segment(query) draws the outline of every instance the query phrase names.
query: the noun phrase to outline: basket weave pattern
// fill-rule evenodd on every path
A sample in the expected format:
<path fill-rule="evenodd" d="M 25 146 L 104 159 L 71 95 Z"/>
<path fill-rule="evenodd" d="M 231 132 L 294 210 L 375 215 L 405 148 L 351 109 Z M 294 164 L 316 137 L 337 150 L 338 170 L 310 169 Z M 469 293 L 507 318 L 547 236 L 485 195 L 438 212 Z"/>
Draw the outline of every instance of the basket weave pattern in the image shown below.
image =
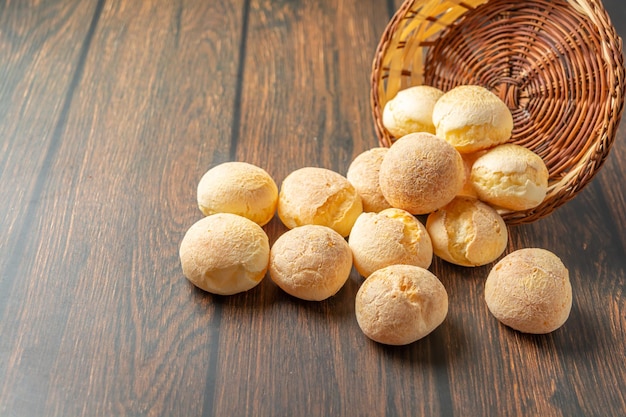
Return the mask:
<path fill-rule="evenodd" d="M 431 85 L 446 91 L 458 85 L 475 84 L 484 86 L 499 96 L 513 112 L 514 124 L 511 142 L 527 147 L 543 157 L 550 173 L 548 195 L 541 205 L 531 210 L 503 213 L 508 224 L 528 223 L 544 217 L 576 195 L 595 175 L 607 157 L 618 128 L 623 108 L 625 88 L 625 73 L 621 40 L 617 35 L 604 8 L 598 0 L 527 0 L 520 2 L 505 0 L 406 0 L 390 21 L 378 45 L 372 69 L 372 109 L 377 135 L 382 146 L 390 146 L 395 139 L 382 126 L 382 111 L 386 102 L 395 96 L 399 90 L 415 85 Z"/>

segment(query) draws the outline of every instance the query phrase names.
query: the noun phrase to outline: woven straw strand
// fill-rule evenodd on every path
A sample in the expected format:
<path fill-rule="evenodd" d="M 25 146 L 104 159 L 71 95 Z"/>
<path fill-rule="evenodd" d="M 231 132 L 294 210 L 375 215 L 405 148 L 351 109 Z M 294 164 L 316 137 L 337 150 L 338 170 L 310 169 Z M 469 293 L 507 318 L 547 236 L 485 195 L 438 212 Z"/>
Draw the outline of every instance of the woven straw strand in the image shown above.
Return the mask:
<path fill-rule="evenodd" d="M 528 211 L 503 213 L 508 224 L 526 223 L 542 218 L 575 196 L 595 175 L 605 161 L 614 139 L 623 111 L 625 74 L 621 40 L 617 35 L 606 12 L 597 0 L 528 0 L 520 3 L 503 0 L 421 0 L 406 0 L 389 23 L 379 43 L 372 67 L 372 111 L 379 140 L 382 146 L 391 146 L 394 139 L 382 126 L 382 108 L 400 90 L 413 85 L 426 84 L 435 86 L 445 91 L 462 84 L 476 84 L 485 86 L 501 97 L 513 113 L 515 125 L 511 142 L 525 146 L 541 155 L 549 169 L 550 179 L 548 197 L 540 206 Z"/>

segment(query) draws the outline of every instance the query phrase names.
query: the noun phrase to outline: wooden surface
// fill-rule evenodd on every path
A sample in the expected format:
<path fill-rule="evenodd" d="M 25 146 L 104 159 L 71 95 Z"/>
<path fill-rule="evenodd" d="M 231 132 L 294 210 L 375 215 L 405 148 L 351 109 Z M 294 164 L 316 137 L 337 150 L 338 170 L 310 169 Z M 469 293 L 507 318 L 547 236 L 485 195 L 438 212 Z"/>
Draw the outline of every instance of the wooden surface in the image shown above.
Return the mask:
<path fill-rule="evenodd" d="M 240 159 L 266 168 L 279 184 L 290 171 L 312 164 L 344 173 L 355 155 L 377 145 L 369 108 L 369 71 L 378 39 L 398 3 L 368 0 L 245 0 L 213 1 L 49 0 L 43 1 L 0 1 L 0 417 L 12 416 L 418 416 L 616 416 L 626 414 L 626 208 L 623 177 L 626 170 L 626 127 L 621 127 L 611 154 L 600 173 L 578 197 L 544 220 L 512 229 L 508 250 L 536 246 L 554 251 L 569 266 L 575 299 L 567 325 L 550 335 L 527 336 L 500 326 L 487 310 L 481 294 L 488 267 L 465 269 L 436 260 L 431 268 L 448 289 L 451 310 L 444 324 L 422 341 L 403 347 L 386 347 L 370 341 L 360 332 L 354 316 L 354 298 L 362 279 L 354 271 L 344 288 L 334 297 L 318 304 L 290 298 L 267 279 L 250 292 L 230 297 L 213 296 L 193 288 L 182 275 L 177 248 L 187 228 L 201 217 L 195 201 L 195 188 L 202 173 L 219 162 Z M 604 2 L 621 36 L 626 35 L 626 16 L 621 0 Z M 273 242 L 285 229 L 276 217 L 265 229 Z"/>

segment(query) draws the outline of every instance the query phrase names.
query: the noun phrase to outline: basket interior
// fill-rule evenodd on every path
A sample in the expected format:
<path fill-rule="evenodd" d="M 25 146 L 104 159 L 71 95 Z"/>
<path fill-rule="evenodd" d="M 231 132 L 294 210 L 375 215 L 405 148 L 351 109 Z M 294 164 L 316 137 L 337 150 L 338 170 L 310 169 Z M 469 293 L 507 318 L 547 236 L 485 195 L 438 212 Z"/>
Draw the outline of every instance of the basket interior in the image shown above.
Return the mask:
<path fill-rule="evenodd" d="M 383 128 L 380 115 L 385 103 L 400 90 L 410 86 L 424 84 L 434 86 L 446 91 L 458 85 L 469 84 L 482 85 L 497 94 L 510 107 L 514 120 L 514 128 L 511 141 L 533 150 L 543 158 L 550 172 L 550 186 L 544 207 L 536 210 L 542 215 L 569 199 L 590 180 L 606 157 L 621 117 L 624 91 L 624 70 L 621 43 L 602 8 L 590 9 L 573 0 L 533 0 L 514 2 L 507 0 L 471 0 L 463 2 L 449 1 L 407 1 L 394 17 L 381 43 L 379 59 L 375 60 L 373 94 L 374 115 L 381 144 L 388 147 L 395 139 Z M 530 213 L 516 213 L 513 217 L 527 217 Z"/>

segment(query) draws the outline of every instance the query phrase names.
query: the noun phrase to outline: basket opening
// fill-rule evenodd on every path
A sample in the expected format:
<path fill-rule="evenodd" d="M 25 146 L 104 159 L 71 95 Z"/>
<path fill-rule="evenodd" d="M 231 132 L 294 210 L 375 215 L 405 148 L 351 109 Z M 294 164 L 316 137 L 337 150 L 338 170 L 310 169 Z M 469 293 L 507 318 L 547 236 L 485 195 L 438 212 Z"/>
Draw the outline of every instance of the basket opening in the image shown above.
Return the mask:
<path fill-rule="evenodd" d="M 507 0 L 468 0 L 463 4 L 450 0 L 407 0 L 392 20 L 379 46 L 374 64 L 372 102 L 377 132 L 381 145 L 390 146 L 395 139 L 387 133 L 381 121 L 382 107 L 400 90 L 414 85 L 427 84 L 446 91 L 458 85 L 471 84 L 481 85 L 498 94 L 511 110 L 514 118 L 514 129 L 511 141 L 526 147 L 541 155 L 550 171 L 550 194 L 544 207 L 533 213 L 517 213 L 519 218 L 536 218 L 542 210 L 548 212 L 569 199 L 591 179 L 606 157 L 621 117 L 624 92 L 624 70 L 621 40 L 615 33 L 601 4 L 583 5 L 596 0 L 529 0 L 520 3 Z"/>

